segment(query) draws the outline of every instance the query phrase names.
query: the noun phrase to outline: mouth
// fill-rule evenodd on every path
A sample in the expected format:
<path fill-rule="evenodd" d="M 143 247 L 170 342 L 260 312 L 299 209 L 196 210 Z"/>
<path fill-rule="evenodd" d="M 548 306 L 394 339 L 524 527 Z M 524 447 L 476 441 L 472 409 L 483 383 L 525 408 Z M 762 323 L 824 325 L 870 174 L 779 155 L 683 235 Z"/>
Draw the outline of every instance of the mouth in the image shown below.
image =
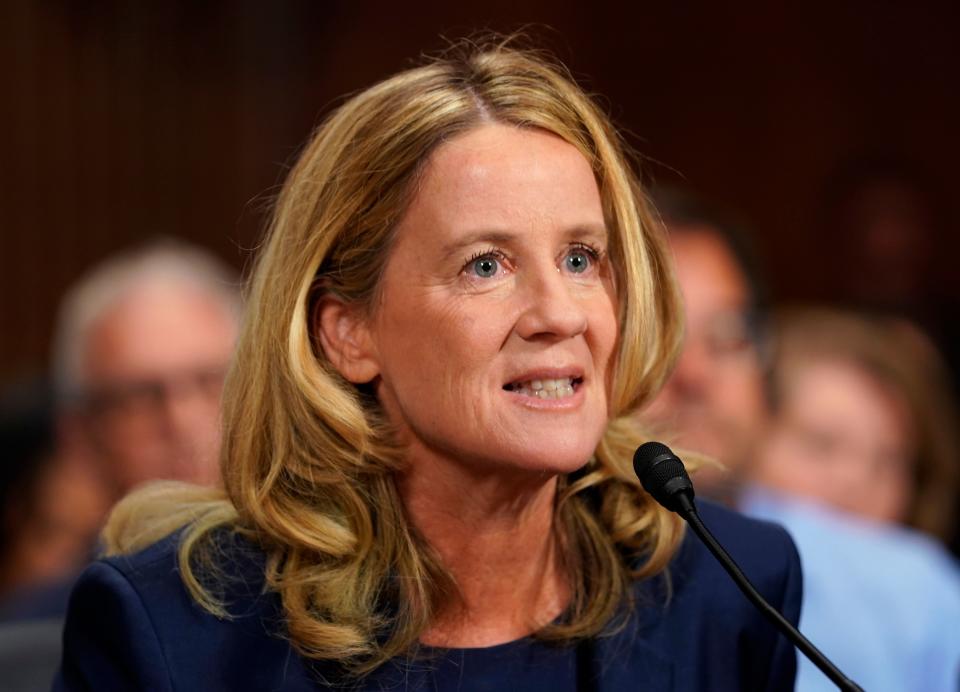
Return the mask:
<path fill-rule="evenodd" d="M 504 385 L 502 389 L 524 396 L 540 399 L 561 399 L 572 396 L 583 383 L 583 377 L 562 377 L 549 379 L 535 379 L 512 382 Z"/>

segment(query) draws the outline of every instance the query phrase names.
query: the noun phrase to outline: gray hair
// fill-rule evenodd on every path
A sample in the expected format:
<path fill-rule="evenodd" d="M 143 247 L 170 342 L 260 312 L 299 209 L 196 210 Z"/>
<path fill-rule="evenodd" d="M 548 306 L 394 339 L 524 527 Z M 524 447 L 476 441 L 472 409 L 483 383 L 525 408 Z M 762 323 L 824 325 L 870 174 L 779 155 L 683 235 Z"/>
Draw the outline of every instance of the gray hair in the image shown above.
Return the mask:
<path fill-rule="evenodd" d="M 200 291 L 221 305 L 232 321 L 239 322 L 241 310 L 241 280 L 238 273 L 224 262 L 203 249 L 173 238 L 163 237 L 147 244 L 109 257 L 91 268 L 67 290 L 59 305 L 55 322 L 52 353 L 52 374 L 57 400 L 61 405 L 70 401 L 82 388 L 82 367 L 91 328 L 109 310 L 135 289 L 159 280 L 189 287 Z"/>

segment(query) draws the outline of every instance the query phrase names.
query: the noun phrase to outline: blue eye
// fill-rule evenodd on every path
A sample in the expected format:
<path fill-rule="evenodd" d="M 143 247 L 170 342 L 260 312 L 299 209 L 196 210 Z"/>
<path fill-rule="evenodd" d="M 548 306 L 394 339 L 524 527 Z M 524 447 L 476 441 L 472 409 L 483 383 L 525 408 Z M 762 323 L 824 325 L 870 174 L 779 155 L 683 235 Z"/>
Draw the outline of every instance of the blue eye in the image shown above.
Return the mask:
<path fill-rule="evenodd" d="M 589 268 L 591 259 L 590 255 L 585 251 L 579 250 L 575 250 L 566 255 L 565 262 L 567 269 L 573 273 L 583 273 Z"/>
<path fill-rule="evenodd" d="M 496 275 L 499 267 L 498 262 L 495 258 L 489 256 L 485 256 L 475 260 L 473 263 L 473 270 L 476 275 L 483 278 L 489 278 Z"/>

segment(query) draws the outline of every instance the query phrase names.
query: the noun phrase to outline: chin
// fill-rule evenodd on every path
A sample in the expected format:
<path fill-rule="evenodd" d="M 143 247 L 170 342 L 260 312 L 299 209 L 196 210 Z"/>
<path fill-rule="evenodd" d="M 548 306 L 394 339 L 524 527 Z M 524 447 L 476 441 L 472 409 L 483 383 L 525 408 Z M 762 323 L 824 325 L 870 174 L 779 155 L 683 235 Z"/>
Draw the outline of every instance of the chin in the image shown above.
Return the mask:
<path fill-rule="evenodd" d="M 552 475 L 564 475 L 572 473 L 584 467 L 594 455 L 596 446 L 580 444 L 568 446 L 554 447 L 548 452 L 543 447 L 536 450 L 527 449 L 519 452 L 513 459 L 512 466 L 518 467 Z"/>

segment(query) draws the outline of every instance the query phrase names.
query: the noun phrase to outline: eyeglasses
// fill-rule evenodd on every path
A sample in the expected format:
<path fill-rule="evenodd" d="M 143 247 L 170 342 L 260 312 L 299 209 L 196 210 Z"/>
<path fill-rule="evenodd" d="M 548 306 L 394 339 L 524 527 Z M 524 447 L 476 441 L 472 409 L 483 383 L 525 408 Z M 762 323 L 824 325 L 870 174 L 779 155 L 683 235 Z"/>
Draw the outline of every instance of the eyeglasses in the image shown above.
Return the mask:
<path fill-rule="evenodd" d="M 210 366 L 186 370 L 159 377 L 112 382 L 90 388 L 81 398 L 82 408 L 97 421 L 108 424 L 134 420 L 153 419 L 163 415 L 171 402 L 185 396 L 198 396 L 213 403 L 219 400 L 226 370 L 226 366 Z"/>
<path fill-rule="evenodd" d="M 746 355 L 754 355 L 762 353 L 765 348 L 764 330 L 760 320 L 750 311 L 731 310 L 714 314 L 699 324 L 688 326 L 686 340 L 688 347 L 695 344 L 701 348 L 705 354 L 713 360 L 720 361 L 739 358 Z"/>

